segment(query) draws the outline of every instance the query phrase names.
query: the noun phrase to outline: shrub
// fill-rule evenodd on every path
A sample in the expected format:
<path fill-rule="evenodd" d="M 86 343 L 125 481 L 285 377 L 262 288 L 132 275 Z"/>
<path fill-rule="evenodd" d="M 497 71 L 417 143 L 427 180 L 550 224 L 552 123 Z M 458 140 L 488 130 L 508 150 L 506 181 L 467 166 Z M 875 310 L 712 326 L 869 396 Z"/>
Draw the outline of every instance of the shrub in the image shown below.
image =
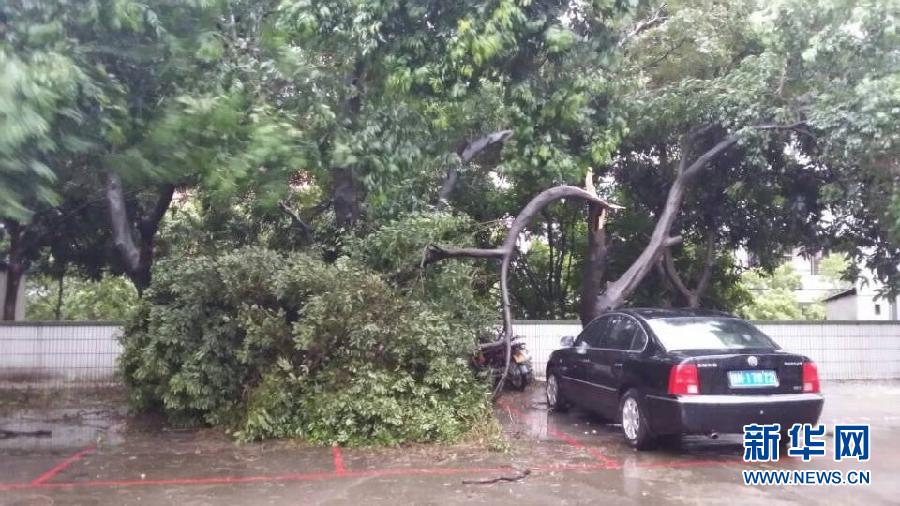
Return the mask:
<path fill-rule="evenodd" d="M 482 322 L 445 311 L 429 300 L 406 296 L 375 273 L 346 257 L 331 265 L 304 253 L 284 253 L 251 247 L 220 256 L 162 260 L 156 268 L 153 286 L 147 291 L 138 312 L 126 330 L 121 365 L 134 409 L 161 409 L 173 423 L 227 426 L 242 440 L 296 436 L 314 442 L 352 444 L 395 444 L 403 442 L 455 440 L 490 416 L 486 384 L 472 373 L 467 363 Z"/>
<path fill-rule="evenodd" d="M 130 281 L 122 276 L 104 275 L 100 280 L 90 280 L 75 274 L 64 277 L 62 299 L 59 298 L 59 280 L 46 275 L 32 276 L 27 279 L 28 300 L 26 315 L 28 320 L 56 320 L 58 308 L 60 320 L 112 320 L 121 321 L 129 318 L 138 302 L 137 293 Z"/>

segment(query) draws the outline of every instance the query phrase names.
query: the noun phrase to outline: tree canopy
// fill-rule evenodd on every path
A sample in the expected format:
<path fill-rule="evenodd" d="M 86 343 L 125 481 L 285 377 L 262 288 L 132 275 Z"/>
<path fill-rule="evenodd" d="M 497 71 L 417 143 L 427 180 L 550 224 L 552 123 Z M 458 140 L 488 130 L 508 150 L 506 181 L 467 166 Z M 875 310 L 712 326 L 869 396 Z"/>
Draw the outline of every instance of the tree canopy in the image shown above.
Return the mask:
<path fill-rule="evenodd" d="M 463 0 L 155 0 L 9 1 L 0 7 L 0 266 L 8 278 L 4 318 L 11 318 L 22 276 L 33 274 L 34 315 L 94 315 L 83 304 L 109 308 L 107 314 L 133 313 L 126 369 L 137 406 L 162 405 L 174 419 L 230 424 L 252 438 L 300 431 L 317 439 L 398 441 L 457 437 L 483 410 L 447 411 L 478 396 L 462 364 L 479 341 L 497 334 L 489 325 L 502 307 L 507 318 L 590 318 L 620 305 L 705 306 L 779 318 L 809 317 L 788 297 L 793 281 L 779 266 L 786 251 L 831 255 L 830 273 L 848 281 L 869 268 L 890 296 L 900 292 L 900 38 L 896 0 L 800 0 Z M 323 416 L 295 417 L 297 405 L 321 414 L 309 393 L 335 388 L 341 375 L 321 362 L 324 356 L 378 377 L 380 388 L 400 388 L 410 406 L 435 393 L 435 411 L 422 414 L 417 430 L 397 430 L 397 408 L 382 396 L 365 406 L 341 397 L 338 408 L 357 423 L 347 434 L 328 432 Z M 321 308 L 330 303 L 353 309 L 353 341 L 330 356 L 313 351 L 348 332 Z M 217 350 L 244 350 L 205 367 L 188 326 L 213 313 L 219 323 L 191 329 Z M 448 363 L 436 362 L 437 348 L 419 338 L 433 330 L 453 351 Z M 130 309 L 95 297 L 97 285 L 135 301 Z M 238 402 L 214 397 L 219 388 L 254 394 Z M 304 293 L 264 285 L 276 279 L 312 287 Z M 754 259 L 759 269 L 747 274 L 735 257 L 739 249 Z M 208 282 L 235 292 L 211 298 L 201 285 Z M 345 277 L 356 276 L 377 293 L 359 293 Z M 334 294 L 317 284 L 316 274 L 336 282 Z M 409 358 L 401 377 L 388 374 L 397 361 Z M 368 302 L 398 315 L 365 313 Z M 463 393 L 448 394 L 446 381 L 466 386 Z M 365 423 L 366 412 L 378 413 L 377 427 Z M 259 341 L 272 328 L 278 338 Z M 445 422 L 446 432 L 427 428 Z"/>
<path fill-rule="evenodd" d="M 813 9 L 803 1 L 603 2 L 476 0 L 464 2 L 224 1 L 219 2 L 102 0 L 81 3 L 62 1 L 36 3 L 10 2 L 0 10 L 0 61 L 6 77 L 0 87 L 0 202 L 7 267 L 16 272 L 54 263 L 62 273 L 68 263 L 96 278 L 103 271 L 127 274 L 140 292 L 148 286 L 155 256 L 261 243 L 277 248 L 318 248 L 332 261 L 346 253 L 345 245 L 409 213 L 449 212 L 478 222 L 477 246 L 494 244 L 510 218 L 535 194 L 555 184 L 582 184 L 590 166 L 600 195 L 626 208 L 609 216 L 599 257 L 582 207 L 571 202 L 548 207 L 525 231 L 529 245 L 513 264 L 513 296 L 519 316 L 567 317 L 577 313 L 587 282 L 600 286 L 624 272 L 644 247 L 682 162 L 733 137 L 734 143 L 711 159 L 700 184 L 690 184 L 671 227 L 682 243 L 667 247 L 628 300 L 648 304 L 735 306 L 736 265 L 728 252 L 743 247 L 770 271 L 787 248 L 840 252 L 852 259 L 848 276 L 867 266 L 896 293 L 900 218 L 897 159 L 898 61 L 895 3 L 828 1 Z"/>

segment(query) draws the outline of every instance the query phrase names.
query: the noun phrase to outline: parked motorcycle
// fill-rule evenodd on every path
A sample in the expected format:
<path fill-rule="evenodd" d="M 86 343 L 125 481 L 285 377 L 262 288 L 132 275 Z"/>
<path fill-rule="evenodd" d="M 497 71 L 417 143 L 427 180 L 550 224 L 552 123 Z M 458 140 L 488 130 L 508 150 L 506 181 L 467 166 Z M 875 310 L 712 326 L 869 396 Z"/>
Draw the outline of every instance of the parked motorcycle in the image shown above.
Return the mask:
<path fill-rule="evenodd" d="M 525 343 L 515 337 L 511 344 L 511 359 L 506 379 L 506 384 L 519 391 L 523 391 L 528 385 L 534 381 L 534 373 L 531 358 L 526 348 Z M 501 340 L 482 345 L 481 349 L 474 358 L 473 363 L 480 369 L 489 368 L 492 372 L 495 384 L 500 381 L 506 357 L 505 343 Z"/>

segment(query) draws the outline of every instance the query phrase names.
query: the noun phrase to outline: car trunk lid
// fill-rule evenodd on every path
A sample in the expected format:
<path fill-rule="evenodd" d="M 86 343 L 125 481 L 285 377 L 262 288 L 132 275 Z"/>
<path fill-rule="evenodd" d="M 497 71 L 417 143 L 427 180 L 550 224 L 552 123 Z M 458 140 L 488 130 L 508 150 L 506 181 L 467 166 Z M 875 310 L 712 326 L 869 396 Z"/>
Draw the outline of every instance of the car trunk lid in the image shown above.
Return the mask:
<path fill-rule="evenodd" d="M 801 393 L 803 387 L 802 380 L 803 356 L 772 350 L 742 350 L 735 352 L 717 352 L 694 350 L 683 353 L 686 362 L 696 364 L 700 386 L 700 394 L 722 394 L 745 395 Z M 760 384 L 769 382 L 778 383 L 773 386 Z M 734 377 L 729 379 L 730 371 Z M 774 382 L 771 374 L 770 371 L 774 373 Z"/>

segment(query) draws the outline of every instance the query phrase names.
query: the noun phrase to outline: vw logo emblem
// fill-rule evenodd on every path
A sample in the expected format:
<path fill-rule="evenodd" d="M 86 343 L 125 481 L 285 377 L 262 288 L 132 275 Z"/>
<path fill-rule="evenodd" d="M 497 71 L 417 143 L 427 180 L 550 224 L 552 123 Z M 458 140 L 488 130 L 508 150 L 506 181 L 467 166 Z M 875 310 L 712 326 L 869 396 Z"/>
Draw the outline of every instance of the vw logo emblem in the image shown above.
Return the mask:
<path fill-rule="evenodd" d="M 748 365 L 752 367 L 756 367 L 758 365 L 758 361 L 757 357 L 753 356 L 748 356 L 747 361 Z"/>

